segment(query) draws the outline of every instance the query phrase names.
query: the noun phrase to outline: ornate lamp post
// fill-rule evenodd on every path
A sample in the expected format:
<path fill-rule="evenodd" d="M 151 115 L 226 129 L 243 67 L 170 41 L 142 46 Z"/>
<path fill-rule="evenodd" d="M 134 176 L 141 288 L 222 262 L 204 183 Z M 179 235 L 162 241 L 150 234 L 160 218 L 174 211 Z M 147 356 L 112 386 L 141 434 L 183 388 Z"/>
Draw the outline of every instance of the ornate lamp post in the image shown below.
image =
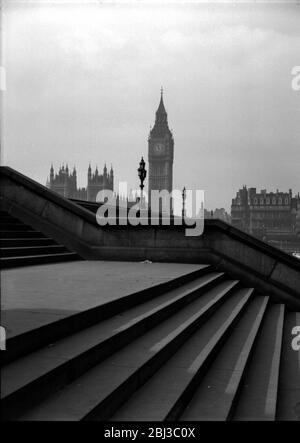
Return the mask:
<path fill-rule="evenodd" d="M 186 192 L 186 188 L 184 187 L 182 191 L 182 218 L 186 217 L 185 216 L 185 208 Z"/>
<path fill-rule="evenodd" d="M 139 178 L 141 183 L 140 182 L 141 196 L 141 204 L 143 207 L 143 195 L 144 181 L 146 177 L 147 173 L 146 169 L 145 168 L 145 162 L 142 156 L 140 163 L 139 164 L 139 168 L 137 169 Z"/>

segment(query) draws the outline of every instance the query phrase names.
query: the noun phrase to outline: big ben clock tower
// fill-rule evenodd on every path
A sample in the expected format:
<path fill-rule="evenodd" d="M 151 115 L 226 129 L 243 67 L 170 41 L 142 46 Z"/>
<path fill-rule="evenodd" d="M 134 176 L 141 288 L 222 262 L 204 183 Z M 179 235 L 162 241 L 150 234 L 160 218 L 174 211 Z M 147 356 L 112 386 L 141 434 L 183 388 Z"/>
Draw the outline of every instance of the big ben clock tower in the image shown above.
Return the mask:
<path fill-rule="evenodd" d="M 149 200 L 150 202 L 151 190 L 166 190 L 170 192 L 172 191 L 173 179 L 173 168 L 174 146 L 174 141 L 172 133 L 168 127 L 167 114 L 163 101 L 163 91 L 161 88 L 161 96 L 159 106 L 156 112 L 156 117 L 154 127 L 151 129 L 148 140 L 148 153 L 149 171 L 148 194 Z"/>

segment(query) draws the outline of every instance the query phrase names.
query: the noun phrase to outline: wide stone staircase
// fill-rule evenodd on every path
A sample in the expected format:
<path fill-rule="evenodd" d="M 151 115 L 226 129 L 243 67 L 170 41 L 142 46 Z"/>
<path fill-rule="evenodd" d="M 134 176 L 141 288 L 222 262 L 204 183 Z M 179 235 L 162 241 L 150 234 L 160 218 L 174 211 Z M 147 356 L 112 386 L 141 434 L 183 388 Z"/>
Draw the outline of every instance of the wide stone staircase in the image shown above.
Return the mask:
<path fill-rule="evenodd" d="M 42 233 L 25 224 L 21 221 L 13 217 L 4 211 L 0 211 L 0 260 L 2 269 L 33 265 L 37 264 L 54 263 L 81 259 L 77 253 L 71 252 L 65 247 Z"/>
<path fill-rule="evenodd" d="M 300 420 L 300 376 L 298 353 L 291 348 L 291 331 L 300 319 L 299 313 L 288 311 L 284 304 L 272 302 L 270 298 L 232 279 L 225 273 L 216 271 L 212 265 L 199 265 L 199 269 L 188 274 L 65 318 L 8 340 L 2 371 L 1 401 L 2 420 L 156 420 Z"/>

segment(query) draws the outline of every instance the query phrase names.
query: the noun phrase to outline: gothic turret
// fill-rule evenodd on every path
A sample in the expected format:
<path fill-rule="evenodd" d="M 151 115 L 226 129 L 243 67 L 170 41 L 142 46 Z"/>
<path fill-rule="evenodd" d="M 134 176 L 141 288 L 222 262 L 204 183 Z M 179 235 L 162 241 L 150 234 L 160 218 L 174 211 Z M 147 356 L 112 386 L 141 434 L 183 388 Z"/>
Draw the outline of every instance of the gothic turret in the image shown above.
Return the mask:
<path fill-rule="evenodd" d="M 106 178 L 107 174 L 107 168 L 106 163 L 105 163 L 103 171 L 103 174 Z"/>

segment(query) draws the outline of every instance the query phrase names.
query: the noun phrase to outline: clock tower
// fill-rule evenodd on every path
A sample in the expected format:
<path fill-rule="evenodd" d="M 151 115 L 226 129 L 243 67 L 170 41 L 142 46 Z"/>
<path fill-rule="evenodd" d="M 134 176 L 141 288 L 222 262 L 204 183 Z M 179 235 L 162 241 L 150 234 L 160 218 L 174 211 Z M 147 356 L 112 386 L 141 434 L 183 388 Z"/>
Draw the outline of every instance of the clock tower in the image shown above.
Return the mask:
<path fill-rule="evenodd" d="M 154 126 L 150 131 L 148 142 L 149 181 L 148 182 L 148 196 L 150 202 L 151 190 L 166 190 L 170 192 L 172 191 L 173 181 L 173 168 L 174 146 L 174 141 L 172 133 L 169 128 L 167 118 L 167 113 L 164 106 L 163 99 L 163 91 L 161 88 L 161 96 L 159 106 L 156 112 L 156 117 Z"/>

